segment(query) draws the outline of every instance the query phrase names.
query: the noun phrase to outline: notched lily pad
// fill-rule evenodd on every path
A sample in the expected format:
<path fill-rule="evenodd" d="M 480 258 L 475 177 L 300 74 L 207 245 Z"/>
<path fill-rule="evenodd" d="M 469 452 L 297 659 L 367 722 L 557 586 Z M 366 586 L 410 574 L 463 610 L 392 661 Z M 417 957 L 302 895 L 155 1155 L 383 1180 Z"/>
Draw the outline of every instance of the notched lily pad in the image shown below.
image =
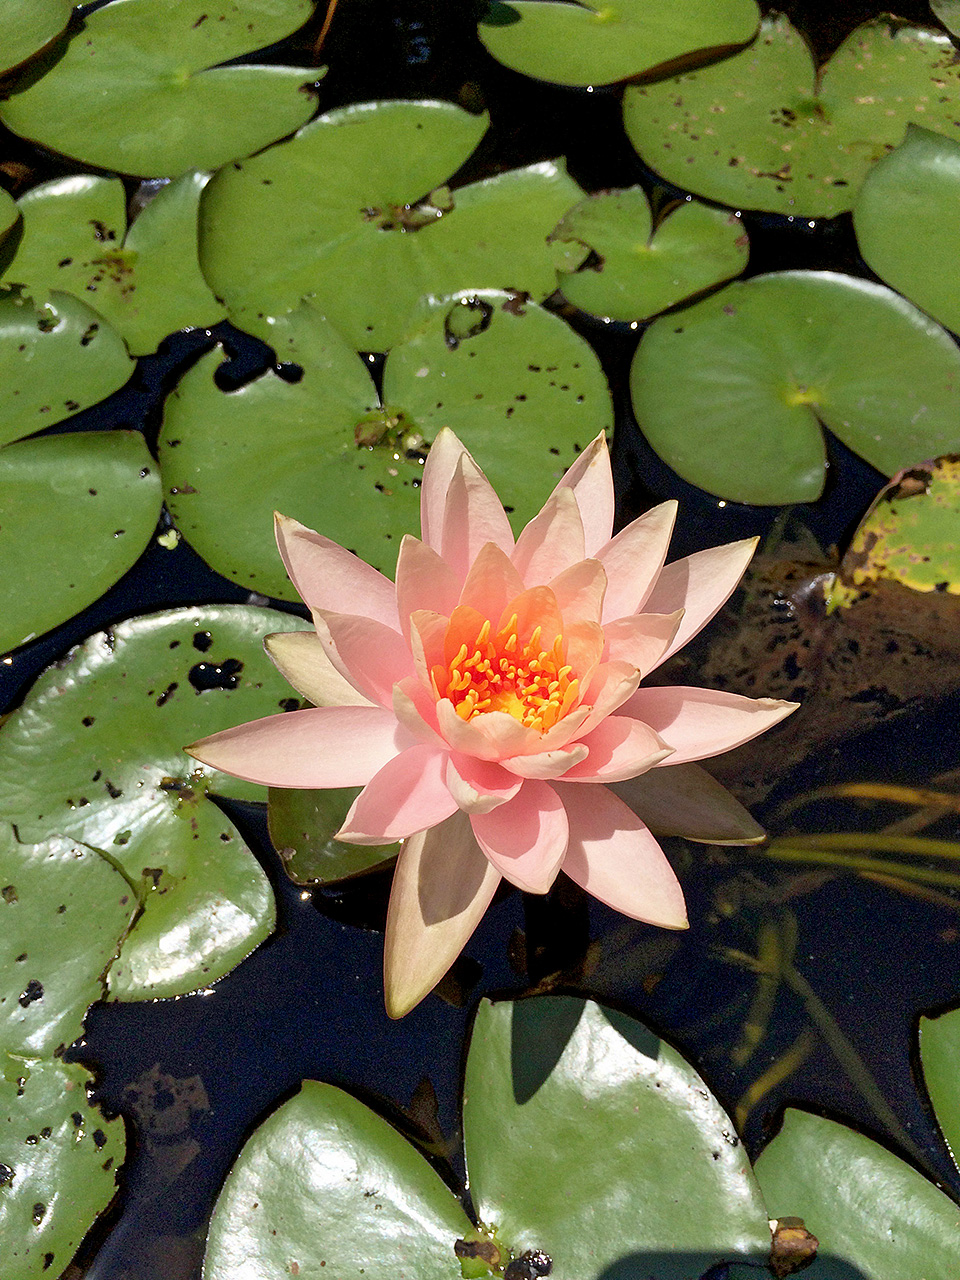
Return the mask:
<path fill-rule="evenodd" d="M 218 65 L 285 37 L 303 24 L 314 10 L 308 0 L 179 0 L 174 11 L 151 0 L 118 0 L 87 14 L 59 60 L 41 77 L 0 104 L 0 119 L 16 133 L 87 164 L 130 174 L 176 176 L 191 168 L 210 169 L 257 150 L 300 126 L 314 112 L 315 100 L 307 90 L 324 72 L 289 66 Z"/>
<path fill-rule="evenodd" d="M 353 845 L 334 839 L 334 833 L 339 830 L 360 788 L 327 789 L 322 791 L 287 788 L 270 788 L 268 794 L 268 815 L 270 839 L 278 852 L 288 875 L 296 884 L 327 884 L 365 872 L 394 858 L 399 851 L 399 843 L 376 846 Z"/>
<path fill-rule="evenodd" d="M 960 448 L 960 353 L 946 331 L 899 296 L 880 285 L 836 273 L 793 271 L 762 276 L 734 284 L 678 313 L 656 319 L 641 341 L 631 372 L 632 401 L 642 431 L 660 456 L 684 478 L 725 499 L 764 504 L 813 501 L 825 483 L 826 453 L 821 423 L 874 467 L 889 476 L 919 459 L 954 452 Z"/>
<path fill-rule="evenodd" d="M 23 219 L 23 232 L 15 254 L 3 273 L 3 280 L 24 286 L 38 304 L 45 301 L 50 290 L 68 292 L 96 309 L 124 338 L 132 355 L 154 352 L 161 339 L 178 329 L 216 324 L 224 315 L 224 309 L 211 294 L 201 273 L 197 256 L 198 203 L 209 175 L 193 171 L 161 187 L 127 230 L 125 192 L 120 180 L 80 174 L 43 183 L 21 196 L 16 206 Z"/>
<path fill-rule="evenodd" d="M 160 477 L 141 434 L 134 431 L 73 432 L 17 442 L 0 449 L 0 567 L 0 653 L 16 647 L 79 613 L 117 581 L 139 558 L 155 529 L 161 512 Z"/>
<path fill-rule="evenodd" d="M 0 1051 L 0 1233 L 3 1242 L 4 1280 L 34 1280 L 63 1274 L 95 1218 L 109 1205 L 116 1191 L 116 1172 L 124 1157 L 125 1143 L 123 1120 L 107 1121 L 87 1099 L 85 1090 L 90 1078 L 84 1068 L 54 1060 L 16 1057 Z"/>
<path fill-rule="evenodd" d="M 67 25 L 73 9 L 73 0 L 5 0 L 0 16 L 0 71 L 17 66 L 53 40 Z"/>
<path fill-rule="evenodd" d="M 567 299 L 582 310 L 614 320 L 629 321 L 644 319 L 673 306 L 691 296 L 740 274 L 746 266 L 750 244 L 743 224 L 733 214 L 689 200 L 667 210 L 654 229 L 649 202 L 642 187 L 605 192 L 589 197 L 564 217 L 551 238 L 562 243 L 576 243 L 591 252 L 579 270 L 561 271 L 558 284 Z"/>
<path fill-rule="evenodd" d="M 644 0 L 581 0 L 581 4 L 522 0 L 493 0 L 477 29 L 483 44 L 494 57 L 512 69 L 537 78 L 571 86 L 601 85 L 618 82 L 695 52 L 723 50 L 749 41 L 758 28 L 759 12 L 752 0 L 677 0 L 667 5 L 651 5 Z"/>
<path fill-rule="evenodd" d="M 54 293 L 44 305 L 35 308 L 30 301 L 14 293 L 0 296 L 0 445 L 16 440 L 60 421 L 108 396 L 126 382 L 134 368 L 120 337 L 103 318 L 84 303 L 66 294 Z"/>
<path fill-rule="evenodd" d="M 706 198 L 735 206 L 810 217 L 833 216 L 849 208 L 871 166 L 901 141 L 908 122 L 953 135 L 959 119 L 960 71 L 950 39 L 942 32 L 911 26 L 889 15 L 858 26 L 818 72 L 806 43 L 785 17 L 773 14 L 764 19 L 757 39 L 744 51 L 715 65 L 654 84 L 627 87 L 624 100 L 624 123 L 631 141 L 646 162 L 671 181 Z"/>
<path fill-rule="evenodd" d="M 56 833 L 105 851 L 142 895 L 143 910 L 107 977 L 113 998 L 169 997 L 219 979 L 270 934 L 274 919 L 273 896 L 264 873 L 232 824 L 209 799 L 210 792 L 241 799 L 264 799 L 264 790 L 197 765 L 181 750 L 185 744 L 243 721 L 283 710 L 289 703 L 289 687 L 262 652 L 262 637 L 278 629 L 297 629 L 299 621 L 270 610 L 233 606 L 208 606 L 160 613 L 131 620 L 93 637 L 40 677 L 21 706 L 0 728 L 0 808 L 24 840 L 41 841 Z"/>

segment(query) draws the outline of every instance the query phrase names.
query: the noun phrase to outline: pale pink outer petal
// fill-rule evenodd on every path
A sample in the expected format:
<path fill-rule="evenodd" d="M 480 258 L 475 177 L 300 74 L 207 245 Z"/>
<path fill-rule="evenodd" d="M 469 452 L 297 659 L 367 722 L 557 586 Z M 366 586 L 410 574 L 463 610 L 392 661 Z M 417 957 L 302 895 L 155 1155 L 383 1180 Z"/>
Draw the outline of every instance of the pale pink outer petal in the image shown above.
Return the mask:
<path fill-rule="evenodd" d="M 476 716 L 468 722 L 460 718 L 449 699 L 443 698 L 436 703 L 436 709 L 439 731 L 448 744 L 454 749 L 483 760 L 500 761 L 504 758 L 537 750 L 541 741 L 541 735 L 505 712 L 490 712 Z"/>
<path fill-rule="evenodd" d="M 402 635 L 381 623 L 361 616 L 314 609 L 313 614 L 318 636 L 329 659 L 345 678 L 370 700 L 384 707 L 392 707 L 392 692 L 394 684 L 415 672 L 414 661 Z"/>
<path fill-rule="evenodd" d="M 575 764 L 564 776 L 563 781 L 578 782 L 612 782 L 634 777 L 657 765 L 673 753 L 673 749 L 645 724 L 625 716 L 613 716 L 607 718 L 580 742 L 589 750 L 584 762 Z"/>
<path fill-rule="evenodd" d="M 505 878 L 524 891 L 541 894 L 547 892 L 553 883 L 567 848 L 568 824 L 563 804 L 550 784 L 537 780 L 526 780 L 517 795 L 511 800 L 486 814 L 472 815 L 470 821 L 481 849 Z"/>
<path fill-rule="evenodd" d="M 602 432 L 578 457 L 559 482 L 557 489 L 568 487 L 573 490 L 580 509 L 584 532 L 586 556 L 594 556 L 609 540 L 612 533 L 615 510 L 615 496 L 608 448 L 605 436 Z"/>
<path fill-rule="evenodd" d="M 566 569 L 584 559 L 584 533 L 580 511 L 572 489 L 568 487 L 561 487 L 555 490 L 537 516 L 528 523 L 520 534 L 511 557 L 513 563 L 525 584 L 532 587 L 546 583 Z"/>
<path fill-rule="evenodd" d="M 288 575 L 304 602 L 311 608 L 359 614 L 376 620 L 396 631 L 400 630 L 394 583 L 351 552 L 293 519 L 276 513 L 275 528 L 278 547 Z"/>
<path fill-rule="evenodd" d="M 497 763 L 478 759 L 458 753 L 449 753 L 445 769 L 445 781 L 459 808 L 466 813 L 486 813 L 513 798 L 522 786 L 522 780 L 508 772 Z"/>
<path fill-rule="evenodd" d="M 456 810 L 457 805 L 444 781 L 447 753 L 437 746 L 421 743 L 410 747 L 396 756 L 375 774 L 354 802 L 335 838 L 349 843 L 364 844 L 380 844 L 402 839 L 441 823 Z"/>
<path fill-rule="evenodd" d="M 484 855 L 474 837 L 467 816 L 458 812 L 439 826 L 412 837 L 403 844 L 397 863 L 388 907 L 384 945 L 384 981 L 386 1010 L 391 1018 L 400 1018 L 421 1001 L 446 973 L 474 931 L 492 899 L 500 880 L 500 874 Z"/>
<path fill-rule="evenodd" d="M 665 766 L 709 758 L 736 747 L 766 731 L 796 709 L 799 704 L 767 698 L 753 699 L 721 691 L 680 686 L 640 688 L 623 706 L 623 713 L 643 721 L 677 750 L 666 762 Z"/>
<path fill-rule="evenodd" d="M 618 660 L 626 662 L 638 669 L 642 677 L 657 666 L 672 642 L 683 618 L 682 609 L 666 615 L 645 613 L 617 619 L 605 624 L 603 630 L 606 643 L 605 656 L 608 660 Z"/>
<path fill-rule="evenodd" d="M 649 612 L 670 613 L 679 608 L 684 608 L 684 616 L 676 636 L 662 657 L 663 662 L 694 637 L 715 615 L 736 588 L 757 546 L 758 538 L 751 538 L 698 552 L 665 566 L 643 606 Z"/>
<path fill-rule="evenodd" d="M 317 706 L 360 705 L 375 706 L 349 683 L 333 665 L 314 630 L 285 633 L 275 633 L 265 637 L 264 645 L 270 659 L 297 692 Z"/>
<path fill-rule="evenodd" d="M 638 612 L 644 605 L 663 567 L 679 504 L 672 500 L 651 509 L 623 529 L 596 554 L 608 576 L 608 587 L 604 602 L 603 622 Z M 675 611 L 652 606 L 649 611 L 665 613 Z"/>
<path fill-rule="evenodd" d="M 436 702 L 433 696 L 416 677 L 408 677 L 393 687 L 393 709 L 399 723 L 405 727 L 415 739 L 424 742 L 445 743 L 437 728 Z"/>
<path fill-rule="evenodd" d="M 570 833 L 568 848 L 563 865 L 564 872 L 596 898 L 629 917 L 666 928 L 679 929 L 688 926 L 682 890 L 674 872 L 653 835 L 640 819 L 606 787 L 587 788 L 557 783 L 557 787 L 567 811 Z"/>
<path fill-rule="evenodd" d="M 655 836 L 680 836 L 692 841 L 725 845 L 743 845 L 761 843 L 765 837 L 764 831 L 741 804 L 700 765 L 689 763 L 650 771 L 638 777 L 614 784 L 612 790 L 647 824 Z"/>
<path fill-rule="evenodd" d="M 419 610 L 429 610 L 449 617 L 458 602 L 460 587 L 460 581 L 450 568 L 432 548 L 410 535 L 405 535 L 401 542 L 396 571 L 396 597 L 402 631 L 409 644 L 410 636 L 410 615 Z"/>
<path fill-rule="evenodd" d="M 599 622 L 607 583 L 605 573 L 599 561 L 592 559 L 584 559 L 561 572 L 547 584 L 553 591 L 566 626 L 574 622 L 582 621 Z"/>
<path fill-rule="evenodd" d="M 459 459 L 447 493 L 440 553 L 462 582 L 484 544 L 493 541 L 509 556 L 514 546 L 513 533 L 503 507 L 492 486 L 470 456 L 464 451 Z"/>
<path fill-rule="evenodd" d="M 523 582 L 507 555 L 495 543 L 489 542 L 481 548 L 468 573 L 456 604 L 474 609 L 490 620 L 495 630 L 501 614 L 510 602 L 524 590 Z"/>
<path fill-rule="evenodd" d="M 422 476 L 420 496 L 422 540 L 437 553 L 441 553 L 445 509 L 448 492 L 462 455 L 468 451 L 450 428 L 443 428 L 437 435 L 429 449 Z"/>
<path fill-rule="evenodd" d="M 522 778 L 550 780 L 565 775 L 569 769 L 587 758 L 589 748 L 581 742 L 567 748 L 513 757 L 502 761 L 503 768 Z"/>
<path fill-rule="evenodd" d="M 271 786 L 319 789 L 365 785 L 384 765 L 410 744 L 409 735 L 399 726 L 393 713 L 378 707 L 347 707 L 310 708 L 271 716 L 203 738 L 185 749 L 195 758 L 212 767 L 253 782 Z"/>

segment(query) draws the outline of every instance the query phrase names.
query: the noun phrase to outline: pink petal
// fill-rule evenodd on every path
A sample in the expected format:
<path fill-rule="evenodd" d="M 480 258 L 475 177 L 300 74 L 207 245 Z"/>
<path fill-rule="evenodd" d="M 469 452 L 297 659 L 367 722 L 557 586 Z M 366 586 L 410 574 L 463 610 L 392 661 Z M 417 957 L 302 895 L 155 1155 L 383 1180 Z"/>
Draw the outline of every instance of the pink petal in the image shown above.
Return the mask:
<path fill-rule="evenodd" d="M 556 487 L 570 487 L 573 491 L 580 509 L 584 533 L 586 555 L 593 556 L 609 541 L 613 527 L 615 504 L 614 489 L 608 449 L 605 435 L 601 433 L 578 457 Z"/>
<path fill-rule="evenodd" d="M 755 550 L 759 539 L 751 538 L 698 552 L 665 566 L 643 607 L 650 612 L 668 613 L 682 607 L 685 612 L 678 633 L 660 660 L 665 660 L 695 636 L 715 615 L 736 588 Z"/>
<path fill-rule="evenodd" d="M 401 626 L 405 639 L 410 640 L 410 614 L 420 610 L 429 610 L 449 617 L 458 602 L 460 587 L 459 580 L 450 568 L 432 548 L 410 535 L 405 535 L 401 542 L 396 571 L 396 598 Z"/>
<path fill-rule="evenodd" d="M 542 754 L 562 749 L 579 736 L 582 726 L 591 714 L 591 708 L 586 706 L 575 706 L 550 729 L 544 733 L 536 735 L 530 742 L 529 749 L 521 754 Z"/>
<path fill-rule="evenodd" d="M 623 716 L 610 716 L 579 741 L 581 746 L 585 746 L 589 753 L 583 763 L 575 763 L 563 777 L 563 781 L 602 782 L 615 782 L 642 774 L 672 754 L 672 748 L 665 744 L 654 731 L 640 721 Z"/>
<path fill-rule="evenodd" d="M 374 705 L 350 684 L 331 663 L 315 631 L 288 632 L 265 636 L 264 645 L 268 655 L 281 673 L 296 690 L 316 706 L 359 705 Z"/>
<path fill-rule="evenodd" d="M 639 818 L 606 787 L 587 788 L 570 786 L 559 783 L 558 787 L 568 814 L 570 839 L 562 870 L 594 897 L 630 917 L 663 927 L 676 929 L 686 927 L 687 920 L 682 891 L 673 870 L 652 834 Z"/>
<path fill-rule="evenodd" d="M 565 627 L 579 621 L 599 622 L 607 583 L 605 571 L 599 561 L 594 559 L 584 559 L 566 569 L 551 580 L 548 585 L 553 592 L 564 621 Z"/>
<path fill-rule="evenodd" d="M 596 554 L 608 576 L 608 586 L 604 603 L 603 622 L 638 612 L 645 602 L 662 569 L 673 529 L 678 503 L 669 500 L 650 510 L 627 526 Z M 673 612 L 665 609 L 650 609 L 656 612 Z"/>
<path fill-rule="evenodd" d="M 553 883 L 567 847 L 568 825 L 563 805 L 553 788 L 544 781 L 527 780 L 513 799 L 486 814 L 472 815 L 470 821 L 480 847 L 494 865 L 511 883 L 528 892 L 545 893 Z"/>
<path fill-rule="evenodd" d="M 447 496 L 461 457 L 467 451 L 451 429 L 443 427 L 430 447 L 423 471 L 420 496 L 421 514 L 421 534 L 423 542 L 439 554 L 442 548 L 443 527 Z"/>
<path fill-rule="evenodd" d="M 537 749 L 541 740 L 541 735 L 505 712 L 486 712 L 466 722 L 458 715 L 449 699 L 441 698 L 436 705 L 439 731 L 451 748 L 482 760 L 497 761 L 519 754 L 526 754 Z"/>
<path fill-rule="evenodd" d="M 456 813 L 442 824 L 405 841 L 397 862 L 387 915 L 384 949 L 384 978 L 386 1010 L 391 1018 L 400 1018 L 422 1000 L 448 970 L 472 934 L 493 897 L 501 876 L 480 850 L 465 814 Z"/>
<path fill-rule="evenodd" d="M 767 698 L 754 699 L 714 690 L 678 686 L 641 688 L 622 706 L 623 713 L 641 720 L 652 728 L 677 750 L 667 763 L 675 764 L 709 758 L 738 746 L 770 728 L 796 709 L 799 704 Z"/>
<path fill-rule="evenodd" d="M 722 845 L 743 845 L 760 843 L 766 834 L 743 806 L 700 765 L 689 763 L 649 771 L 641 776 L 615 784 L 612 789 L 657 836 L 680 836 L 689 840 Z"/>
<path fill-rule="evenodd" d="M 584 559 L 584 534 L 580 511 L 572 489 L 568 487 L 558 487 L 550 497 L 538 515 L 525 526 L 516 544 L 511 559 L 523 581 L 531 586 L 543 585 L 572 565 Z"/>
<path fill-rule="evenodd" d="M 443 742 L 437 727 L 436 702 L 433 696 L 423 685 L 417 677 L 407 677 L 393 687 L 393 709 L 399 723 L 418 741 L 439 743 Z"/>
<path fill-rule="evenodd" d="M 469 571 L 461 593 L 454 604 L 475 609 L 494 624 L 511 600 L 523 592 L 524 588 L 522 580 L 506 554 L 492 541 L 483 546 Z"/>
<path fill-rule="evenodd" d="M 364 785 L 390 760 L 410 743 L 392 713 L 379 707 L 332 707 L 309 709 L 270 716 L 204 738 L 186 749 L 193 757 L 214 768 L 263 785 L 298 788 L 319 789 Z"/>
<path fill-rule="evenodd" d="M 563 631 L 563 622 L 553 591 L 548 586 L 536 586 L 526 590 L 512 599 L 505 608 L 499 621 L 499 627 L 506 625 L 515 613 L 517 619 L 516 628 L 521 646 L 528 643 L 536 629 L 540 630 L 539 644 L 542 650 L 549 651 L 557 638 Z"/>
<path fill-rule="evenodd" d="M 588 747 L 578 742 L 571 747 L 509 758 L 502 762 L 504 769 L 522 778 L 539 779 L 545 780 L 557 778 L 566 774 L 571 767 L 586 759 L 588 752 Z"/>
<path fill-rule="evenodd" d="M 448 754 L 445 775 L 445 781 L 459 808 L 466 813 L 486 813 L 513 798 L 522 786 L 521 779 L 512 775 L 495 762 L 485 761 L 456 752 Z"/>
<path fill-rule="evenodd" d="M 334 610 L 373 618 L 396 631 L 400 629 L 394 585 L 390 580 L 349 551 L 291 518 L 276 513 L 275 530 L 279 550 L 289 577 L 303 600 L 312 609 Z"/>
<path fill-rule="evenodd" d="M 573 674 L 580 680 L 582 700 L 582 689 L 588 687 L 597 669 L 605 647 L 604 631 L 597 623 L 582 621 L 564 627 L 564 638 L 566 642 L 566 661 L 573 669 Z"/>
<path fill-rule="evenodd" d="M 447 752 L 433 745 L 416 744 L 394 757 L 368 782 L 352 806 L 336 838 L 346 842 L 360 844 L 381 844 L 403 839 L 441 823 L 458 808 L 444 780 Z"/>
<path fill-rule="evenodd" d="M 372 701 L 386 707 L 392 706 L 393 685 L 415 671 L 413 660 L 402 635 L 381 623 L 361 616 L 318 610 L 313 611 L 318 636 L 329 659 L 345 678 Z"/>
<path fill-rule="evenodd" d="M 491 485 L 468 453 L 464 452 L 460 457 L 447 493 L 442 536 L 441 554 L 461 581 L 465 580 L 469 570 L 484 544 L 494 541 L 508 556 L 514 547 L 513 533 L 501 503 Z"/>
<path fill-rule="evenodd" d="M 658 665 L 674 638 L 683 618 L 682 609 L 668 615 L 644 613 L 614 620 L 605 624 L 603 629 L 606 642 L 605 656 L 610 660 L 619 660 L 636 667 L 643 677 Z"/>
<path fill-rule="evenodd" d="M 587 689 L 582 692 L 583 703 L 590 709 L 582 725 L 580 736 L 588 735 L 594 728 L 625 703 L 636 692 L 640 679 L 640 672 L 630 664 L 619 661 L 613 661 L 600 664 Z"/>
<path fill-rule="evenodd" d="M 450 619 L 428 610 L 417 610 L 410 616 L 410 648 L 415 670 L 419 679 L 428 690 L 432 688 L 431 671 L 435 665 L 446 666 L 445 655 L 445 641 L 449 628 Z"/>

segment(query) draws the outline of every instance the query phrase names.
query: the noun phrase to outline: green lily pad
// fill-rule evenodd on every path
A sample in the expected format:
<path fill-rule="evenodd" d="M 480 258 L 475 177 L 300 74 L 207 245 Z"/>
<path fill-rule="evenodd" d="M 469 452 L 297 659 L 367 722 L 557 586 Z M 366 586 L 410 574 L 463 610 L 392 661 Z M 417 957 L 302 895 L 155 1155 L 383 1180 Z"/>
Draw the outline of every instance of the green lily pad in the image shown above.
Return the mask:
<path fill-rule="evenodd" d="M 102 994 L 102 977 L 113 959 L 140 903 L 124 876 L 98 852 L 60 838 L 36 845 L 19 844 L 9 826 L 0 826 L 0 910 L 0 1044 L 3 1052 L 26 1056 L 52 1057 L 82 1034 L 82 1020 L 88 1008 Z"/>
<path fill-rule="evenodd" d="M 14 443 L 0 450 L 0 567 L 0 653 L 16 647 L 79 613 L 117 581 L 140 557 L 155 529 L 161 512 L 160 476 L 140 433 L 134 431 L 71 432 Z"/>
<path fill-rule="evenodd" d="M 925 1087 L 934 1107 L 937 1119 L 955 1164 L 960 1168 L 960 1088 L 958 1084 L 958 1068 L 960 1064 L 960 1013 L 954 1011 L 932 1018 L 921 1017 L 919 1029 L 920 1053 Z"/>
<path fill-rule="evenodd" d="M 24 1058 L 0 1052 L 0 1231 L 4 1249 L 4 1280 L 34 1280 L 63 1274 L 88 1229 L 116 1194 L 115 1174 L 126 1152 L 123 1120 L 107 1121 L 85 1097 L 90 1075 L 82 1067 L 55 1060 Z"/>
<path fill-rule="evenodd" d="M 960 289 L 955 268 L 960 259 L 960 233 L 955 212 L 960 202 L 960 143 L 924 128 L 911 127 L 902 145 L 881 160 L 869 174 L 853 206 L 855 231 L 862 257 L 876 274 L 953 331 L 960 332 Z"/>
<path fill-rule="evenodd" d="M 121 387 L 134 369 L 120 336 L 100 316 L 83 302 L 59 292 L 38 309 L 17 294 L 0 295 L 0 446 L 46 428 L 97 402 Z"/>
<path fill-rule="evenodd" d="M 799 1216 L 818 1239 L 821 1252 L 855 1265 L 867 1280 L 954 1280 L 960 1244 L 960 1208 L 918 1172 L 878 1144 L 836 1122 L 788 1108 L 780 1133 L 763 1151 L 754 1167 L 771 1217 Z M 817 1263 L 808 1274 L 822 1274 Z"/>
<path fill-rule="evenodd" d="M 441 1280 L 458 1280 L 460 1269 L 453 1244 L 473 1227 L 456 1198 L 420 1154 L 381 1118 L 351 1096 L 332 1086 L 307 1080 L 299 1093 L 271 1116 L 248 1141 L 228 1177 L 212 1216 L 204 1265 L 204 1280 L 270 1280 L 279 1275 L 322 1276 L 325 1268 L 339 1280 Z"/>
<path fill-rule="evenodd" d="M 233 606 L 209 606 L 164 612 L 130 620 L 92 638 L 39 678 L 22 706 L 0 728 L 0 810 L 24 840 L 43 841 L 55 833 L 102 849 L 136 887 L 144 908 L 107 977 L 112 997 L 134 999 L 178 994 L 211 983 L 231 969 L 271 932 L 274 921 L 273 895 L 265 875 L 231 823 L 209 799 L 209 792 L 241 799 L 264 799 L 263 789 L 199 766 L 181 748 L 199 737 L 289 706 L 289 687 L 260 650 L 264 635 L 299 621 L 270 610 Z"/>
<path fill-rule="evenodd" d="M 19 210 L 16 202 L 6 190 L 0 188 L 0 243 L 7 233 L 17 222 L 19 215 Z"/>
<path fill-rule="evenodd" d="M 919 460 L 960 450 L 960 353 L 944 329 L 884 286 L 835 273 L 791 271 L 738 282 L 678 313 L 655 320 L 641 342 L 630 374 L 634 408 L 640 427 L 658 454 L 685 479 L 725 499 L 764 504 L 812 501 L 821 493 L 827 466 L 821 423 L 874 467 L 889 475 Z"/>
<path fill-rule="evenodd" d="M 559 274 L 560 287 L 568 301 L 585 311 L 614 320 L 631 321 L 646 318 L 673 306 L 691 296 L 740 274 L 746 266 L 750 244 L 743 224 L 732 214 L 689 200 L 668 211 L 654 230 L 649 202 L 641 187 L 618 191 L 606 191 L 590 197 L 565 216 L 552 235 L 556 241 L 577 243 L 592 252 L 580 270 Z"/>
<path fill-rule="evenodd" d="M 0 71 L 19 65 L 52 40 L 66 27 L 72 12 L 73 0 L 5 0 L 0 17 Z"/>
<path fill-rule="evenodd" d="M 942 32 L 911 26 L 888 16 L 863 24 L 848 37 L 819 72 L 802 37 L 781 14 L 764 18 L 758 38 L 744 51 L 715 65 L 654 84 L 627 87 L 624 100 L 624 125 L 633 144 L 649 166 L 679 186 L 720 203 L 808 217 L 833 216 L 849 208 L 871 166 L 901 141 L 907 124 L 920 122 L 930 129 L 953 135 L 960 119 L 960 71 L 950 39 Z"/>
<path fill-rule="evenodd" d="M 277 509 L 336 540 L 382 570 L 392 573 L 402 534 L 419 530 L 419 485 L 426 446 L 443 424 L 454 428 L 486 471 L 519 528 L 535 514 L 579 448 L 613 421 L 609 393 L 598 360 L 588 345 L 555 316 L 508 293 L 489 291 L 431 305 L 420 316 L 412 336 L 389 353 L 383 375 L 383 407 L 361 361 L 308 304 L 287 319 L 257 326 L 298 380 L 270 371 L 237 390 L 223 393 L 214 381 L 223 353 L 212 350 L 191 368 L 168 399 L 160 439 L 160 462 L 168 506 L 183 536 L 219 572 L 246 586 L 281 599 L 296 599 L 275 548 L 272 513 Z"/>
<path fill-rule="evenodd" d="M 165 336 L 183 327 L 215 325 L 226 312 L 212 295 L 200 271 L 197 255 L 198 200 L 209 175 L 192 171 L 162 187 L 126 231 L 126 196 L 121 181 L 83 174 L 54 180 L 33 188 L 18 200 L 24 231 L 15 255 L 3 273 L 3 280 L 19 283 L 41 304 L 52 288 L 75 295 L 94 308 L 123 336 L 132 355 L 150 354 Z"/>
<path fill-rule="evenodd" d="M 547 161 L 450 191 L 440 185 L 464 163 L 485 132 L 488 120 L 442 102 L 387 101 L 349 106 L 318 118 L 289 140 L 245 162 L 221 170 L 209 183 L 201 204 L 201 266 L 237 324 L 246 329 L 258 314 L 281 315 L 296 308 L 303 297 L 311 297 L 356 350 L 384 351 L 404 337 L 419 299 L 486 285 L 516 288 L 542 300 L 556 289 L 554 254 L 546 240 L 562 214 L 583 195 L 560 163 Z"/>
<path fill-rule="evenodd" d="M 290 66 L 217 65 L 279 40 L 301 26 L 314 10 L 308 0 L 213 0 L 179 0 L 174 11 L 151 0 L 118 0 L 86 15 L 82 27 L 72 37 L 61 59 L 41 78 L 0 104 L 0 119 L 16 133 L 87 164 L 131 174 L 176 176 L 191 168 L 210 169 L 257 150 L 298 128 L 315 111 L 315 98 L 306 90 L 323 72 Z"/>
<path fill-rule="evenodd" d="M 520 0 L 493 0 L 478 29 L 482 43 L 493 56 L 512 69 L 536 78 L 572 86 L 603 85 L 627 79 L 693 52 L 724 49 L 748 42 L 757 30 L 760 12 L 751 0 L 676 0 L 668 5 L 650 5 L 644 0 L 581 0 L 579 4 Z"/>
<path fill-rule="evenodd" d="M 280 856 L 288 876 L 297 884 L 326 884 L 368 871 L 396 856 L 399 851 L 399 843 L 378 846 L 354 845 L 334 839 L 334 833 L 341 827 L 360 788 L 305 790 L 289 788 L 270 788 L 268 794 L 268 815 L 270 839 Z"/>
<path fill-rule="evenodd" d="M 471 1194 L 481 1221 L 493 1225 L 514 1250 L 543 1249 L 558 1276 L 649 1275 L 665 1280 L 698 1274 L 718 1258 L 764 1261 L 771 1247 L 767 1212 L 732 1124 L 691 1066 L 637 1022 L 587 1001 L 560 997 L 513 1003 L 481 1004 L 472 1036 L 464 1089 L 464 1131 Z"/>
<path fill-rule="evenodd" d="M 931 0 L 931 8 L 943 25 L 956 36 L 960 36 L 960 0 Z"/>

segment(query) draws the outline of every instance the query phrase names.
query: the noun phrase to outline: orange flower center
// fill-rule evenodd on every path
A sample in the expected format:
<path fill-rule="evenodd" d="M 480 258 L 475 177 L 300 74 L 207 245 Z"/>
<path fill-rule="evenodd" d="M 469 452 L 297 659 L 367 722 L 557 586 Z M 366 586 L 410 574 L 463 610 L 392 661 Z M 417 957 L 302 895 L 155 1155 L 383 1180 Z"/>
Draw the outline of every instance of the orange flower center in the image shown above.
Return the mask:
<path fill-rule="evenodd" d="M 472 644 L 464 642 L 447 666 L 435 665 L 432 674 L 438 697 L 450 699 L 461 719 L 468 721 L 480 714 L 495 711 L 505 712 L 529 727 L 545 732 L 564 716 L 576 700 L 579 682 L 565 662 L 565 648 L 562 635 L 558 635 L 549 651 L 541 648 L 541 627 L 536 626 L 525 645 L 519 640 L 517 615 L 513 614 L 509 621 L 493 635 L 490 620 L 483 621 Z"/>

